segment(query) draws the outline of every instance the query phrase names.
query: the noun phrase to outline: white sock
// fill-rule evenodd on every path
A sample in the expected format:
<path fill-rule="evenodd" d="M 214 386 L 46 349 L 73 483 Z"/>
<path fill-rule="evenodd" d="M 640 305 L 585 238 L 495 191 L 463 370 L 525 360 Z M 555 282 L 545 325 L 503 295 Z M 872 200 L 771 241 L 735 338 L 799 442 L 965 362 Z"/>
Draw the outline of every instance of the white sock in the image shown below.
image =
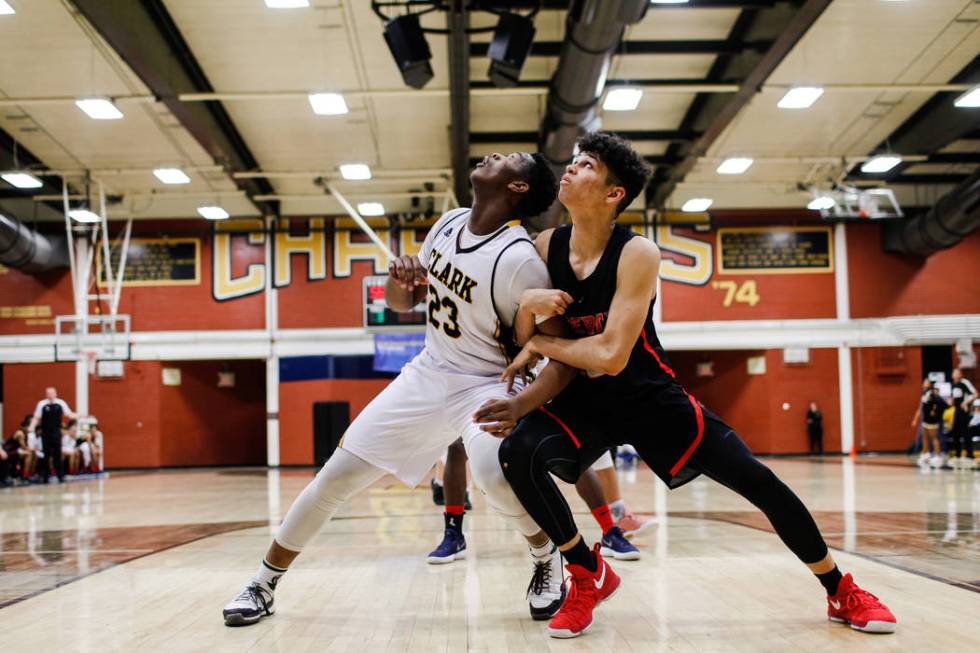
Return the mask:
<path fill-rule="evenodd" d="M 257 572 L 252 581 L 257 583 L 270 592 L 274 592 L 280 578 L 288 570 L 272 566 L 264 558 Z"/>
<path fill-rule="evenodd" d="M 617 522 L 624 517 L 626 508 L 625 507 L 624 500 L 620 499 L 613 502 L 609 503 L 609 508 L 612 514 L 613 520 Z"/>
<path fill-rule="evenodd" d="M 537 560 L 550 559 L 557 549 L 549 539 L 546 543 L 538 547 L 533 545 L 529 545 L 529 550 L 533 558 Z"/>

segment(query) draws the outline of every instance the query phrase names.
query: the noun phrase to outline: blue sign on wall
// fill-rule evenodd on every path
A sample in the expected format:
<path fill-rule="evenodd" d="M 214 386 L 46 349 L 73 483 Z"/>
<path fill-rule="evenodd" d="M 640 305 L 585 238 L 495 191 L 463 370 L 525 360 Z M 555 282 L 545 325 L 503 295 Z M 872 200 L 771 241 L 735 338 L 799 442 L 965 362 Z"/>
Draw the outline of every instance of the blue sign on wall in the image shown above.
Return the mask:
<path fill-rule="evenodd" d="M 421 333 L 401 333 L 399 334 L 375 334 L 375 345 L 374 370 L 381 372 L 400 372 L 403 366 L 421 352 L 424 347 L 425 336 Z"/>

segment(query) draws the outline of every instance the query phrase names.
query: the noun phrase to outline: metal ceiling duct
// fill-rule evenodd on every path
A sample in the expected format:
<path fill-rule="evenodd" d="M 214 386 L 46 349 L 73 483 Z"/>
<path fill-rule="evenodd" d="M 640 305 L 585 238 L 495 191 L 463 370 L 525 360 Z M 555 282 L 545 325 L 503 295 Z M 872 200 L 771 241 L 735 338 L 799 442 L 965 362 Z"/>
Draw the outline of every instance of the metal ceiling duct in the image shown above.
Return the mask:
<path fill-rule="evenodd" d="M 69 262 L 66 240 L 63 236 L 46 236 L 30 229 L 22 223 L 4 212 L 0 212 L 0 264 L 29 273 L 41 272 L 58 267 L 68 266 Z"/>
<path fill-rule="evenodd" d="M 549 89 L 546 112 L 539 135 L 539 149 L 554 166 L 562 166 L 571 160 L 575 141 L 585 132 L 596 126 L 597 106 L 604 90 L 609 67 L 614 53 L 620 44 L 626 26 L 641 21 L 647 9 L 650 0 L 575 0 L 569 10 L 566 22 L 566 32 L 555 73 Z"/>
<path fill-rule="evenodd" d="M 886 251 L 921 256 L 928 256 L 940 250 L 954 246 L 975 230 L 980 227 L 980 169 L 965 181 L 938 200 L 934 206 L 926 213 L 910 220 L 889 222 L 885 227 L 883 234 L 883 246 Z"/>

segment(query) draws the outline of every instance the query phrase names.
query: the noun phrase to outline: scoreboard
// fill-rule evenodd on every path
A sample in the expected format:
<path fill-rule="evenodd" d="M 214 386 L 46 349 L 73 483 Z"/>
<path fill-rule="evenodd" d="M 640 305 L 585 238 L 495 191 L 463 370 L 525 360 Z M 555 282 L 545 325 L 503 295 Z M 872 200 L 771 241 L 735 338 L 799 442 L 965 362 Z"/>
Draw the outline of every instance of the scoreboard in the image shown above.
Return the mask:
<path fill-rule="evenodd" d="M 427 315 L 427 306 L 424 301 L 408 312 L 402 313 L 394 311 L 388 307 L 384 297 L 384 290 L 388 277 L 384 276 L 367 276 L 363 278 L 364 316 L 364 326 L 368 331 L 377 332 L 420 332 L 424 331 Z"/>

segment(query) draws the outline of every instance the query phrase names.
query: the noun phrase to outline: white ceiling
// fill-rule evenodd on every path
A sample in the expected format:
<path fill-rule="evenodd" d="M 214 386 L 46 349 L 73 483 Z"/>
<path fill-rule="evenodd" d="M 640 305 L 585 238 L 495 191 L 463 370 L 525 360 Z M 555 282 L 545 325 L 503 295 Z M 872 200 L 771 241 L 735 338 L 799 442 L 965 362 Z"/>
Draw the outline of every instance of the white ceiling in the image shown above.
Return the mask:
<path fill-rule="evenodd" d="M 336 203 L 323 195 L 313 183 L 313 172 L 335 175 L 341 162 L 365 162 L 380 174 L 370 181 L 337 185 L 355 201 L 418 189 L 426 178 L 446 189 L 444 170 L 450 168 L 449 95 L 430 92 L 448 89 L 446 36 L 428 35 L 435 75 L 422 93 L 406 89 L 384 42 L 381 23 L 366 1 L 312 0 L 309 9 L 270 10 L 259 0 L 165 0 L 165 5 L 215 91 L 223 93 L 296 93 L 288 99 L 229 99 L 222 104 L 263 171 L 309 171 L 308 177 L 270 179 L 286 216 L 340 212 Z M 0 98 L 25 99 L 21 105 L 0 107 L 0 126 L 51 169 L 139 169 L 127 174 L 97 174 L 110 191 L 127 197 L 112 213 L 140 217 L 195 217 L 199 204 L 219 202 L 234 215 L 258 215 L 258 211 L 223 170 L 190 171 L 191 185 L 167 188 L 147 171 L 156 166 L 214 167 L 214 161 L 161 103 L 119 100 L 122 121 L 92 121 L 69 101 L 41 104 L 30 98 L 70 98 L 93 95 L 144 96 L 151 93 L 66 0 L 10 0 L 18 13 L 0 17 Z M 673 207 L 694 196 L 713 197 L 715 208 L 800 207 L 809 197 L 795 188 L 799 182 L 818 182 L 841 173 L 838 163 L 786 163 L 787 157 L 866 155 L 931 97 L 931 93 L 828 90 L 810 110 L 788 111 L 775 108 L 784 89 L 766 88 L 743 110 L 667 202 Z M 817 84 L 945 84 L 980 52 L 980 4 L 969 0 L 835 0 L 769 79 L 768 85 Z M 725 39 L 739 15 L 739 9 L 657 8 L 625 33 L 629 40 Z M 498 92 L 471 96 L 471 132 L 537 132 L 545 109 L 545 95 Z M 636 112 L 604 112 L 603 127 L 612 130 L 668 130 L 678 128 L 695 94 L 659 92 L 648 88 Z M 611 66 L 610 79 L 704 78 L 715 60 L 714 55 L 618 55 Z M 347 96 L 350 113 L 340 116 L 315 116 L 303 94 L 313 91 L 354 92 L 400 90 L 398 95 Z M 535 19 L 538 41 L 559 41 L 564 37 L 565 11 L 541 11 Z M 716 174 L 717 160 L 736 153 L 757 159 L 747 174 L 731 178 Z M 521 79 L 546 80 L 555 71 L 555 57 L 530 57 Z M 965 172 L 976 166 L 920 163 L 909 172 Z M 901 201 L 930 201 L 937 189 L 899 188 Z M 471 157 L 514 147 L 506 144 L 473 144 Z M 664 154 L 669 143 L 646 141 L 637 145 L 647 155 Z M 487 59 L 471 59 L 472 80 L 486 80 Z M 980 141 L 960 141 L 948 151 L 979 152 Z M 407 210 L 409 198 L 383 199 L 389 211 Z M 427 15 L 423 24 L 444 27 L 444 14 Z M 420 171 L 407 181 L 383 178 L 384 170 L 401 176 Z M 474 25 L 493 25 L 493 17 L 476 14 Z M 473 41 L 489 41 L 490 34 L 479 34 Z"/>

